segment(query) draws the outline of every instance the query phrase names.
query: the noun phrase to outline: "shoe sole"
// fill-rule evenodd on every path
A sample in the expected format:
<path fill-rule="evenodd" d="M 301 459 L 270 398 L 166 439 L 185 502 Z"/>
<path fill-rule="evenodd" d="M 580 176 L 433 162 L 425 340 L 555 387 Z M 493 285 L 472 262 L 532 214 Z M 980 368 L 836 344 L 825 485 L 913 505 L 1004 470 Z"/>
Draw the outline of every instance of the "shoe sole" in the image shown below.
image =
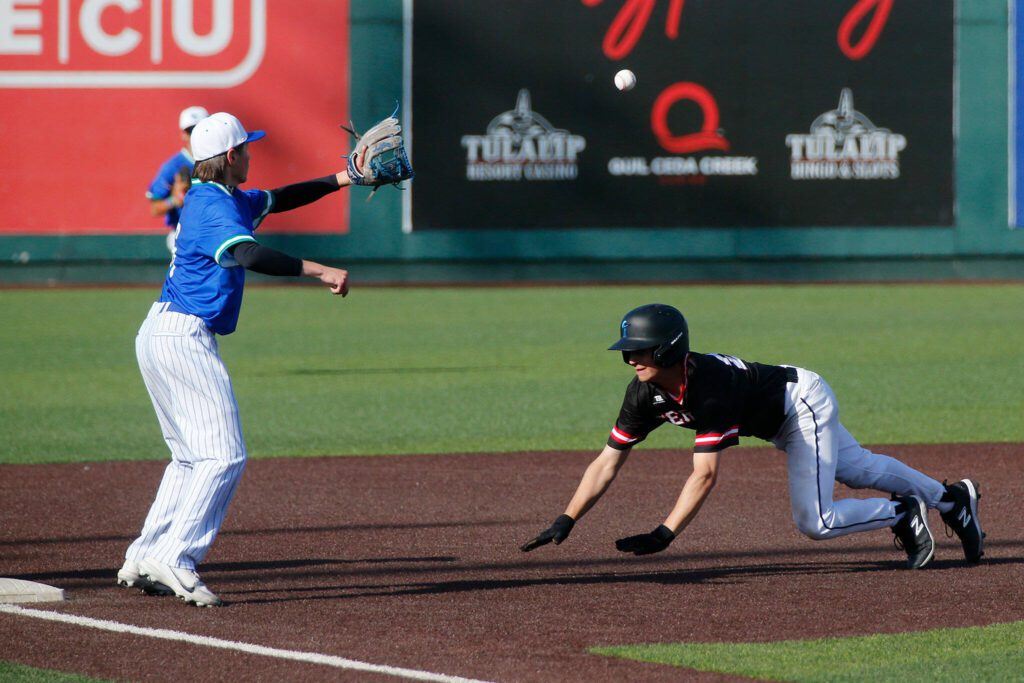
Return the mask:
<path fill-rule="evenodd" d="M 222 606 L 223 602 L 217 597 L 217 602 L 212 602 L 208 603 L 199 601 L 188 593 L 183 586 L 181 589 L 184 593 L 178 591 L 161 581 L 159 576 L 155 576 L 148 570 L 143 568 L 144 561 L 140 565 L 140 575 L 155 584 L 167 587 L 170 591 L 184 602 L 197 607 L 215 607 Z"/>
<path fill-rule="evenodd" d="M 199 608 L 214 608 L 223 606 L 223 602 L 211 603 L 201 602 L 190 598 L 186 598 L 182 596 L 178 596 L 182 601 L 189 605 Z"/>
<path fill-rule="evenodd" d="M 118 578 L 117 585 L 124 588 L 136 588 L 145 594 L 150 596 L 163 597 L 173 595 L 174 591 L 168 587 L 160 583 L 152 581 L 147 578 L 140 576 L 139 579 L 133 580 Z"/>

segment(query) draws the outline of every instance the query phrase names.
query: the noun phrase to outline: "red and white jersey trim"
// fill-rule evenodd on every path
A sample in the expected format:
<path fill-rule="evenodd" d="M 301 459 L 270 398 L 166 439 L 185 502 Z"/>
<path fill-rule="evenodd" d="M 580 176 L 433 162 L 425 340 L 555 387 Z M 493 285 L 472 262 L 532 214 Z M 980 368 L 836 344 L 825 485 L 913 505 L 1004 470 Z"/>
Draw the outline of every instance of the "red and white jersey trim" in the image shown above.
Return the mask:
<path fill-rule="evenodd" d="M 636 442 L 639 438 L 621 431 L 616 426 L 611 431 L 611 438 L 618 443 L 625 444 L 631 444 Z"/>
<path fill-rule="evenodd" d="M 732 438 L 737 436 L 739 430 L 738 426 L 734 426 L 723 433 L 706 433 L 698 435 L 695 439 L 695 446 L 712 446 L 717 445 Z"/>

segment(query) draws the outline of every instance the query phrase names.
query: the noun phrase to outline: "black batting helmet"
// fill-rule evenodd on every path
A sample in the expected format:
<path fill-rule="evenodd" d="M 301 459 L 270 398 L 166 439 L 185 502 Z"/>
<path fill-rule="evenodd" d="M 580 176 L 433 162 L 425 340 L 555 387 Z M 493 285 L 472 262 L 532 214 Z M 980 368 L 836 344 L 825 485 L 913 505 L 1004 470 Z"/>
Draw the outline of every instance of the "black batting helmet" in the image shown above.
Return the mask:
<path fill-rule="evenodd" d="M 622 351 L 624 361 L 628 363 L 630 351 L 652 349 L 655 364 L 660 367 L 669 367 L 683 360 L 689 350 L 688 326 L 685 318 L 679 310 L 671 306 L 662 304 L 648 304 L 629 311 L 623 318 L 620 325 L 620 339 L 608 349 Z"/>

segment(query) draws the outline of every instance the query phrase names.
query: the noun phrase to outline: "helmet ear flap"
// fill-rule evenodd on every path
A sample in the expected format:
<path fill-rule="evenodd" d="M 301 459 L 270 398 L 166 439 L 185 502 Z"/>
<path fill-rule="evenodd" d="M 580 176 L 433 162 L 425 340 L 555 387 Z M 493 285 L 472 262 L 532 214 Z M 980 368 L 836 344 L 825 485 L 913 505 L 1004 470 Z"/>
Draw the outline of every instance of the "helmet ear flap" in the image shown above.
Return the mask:
<path fill-rule="evenodd" d="M 671 340 L 657 347 L 654 351 L 653 357 L 656 365 L 659 367 L 670 367 L 682 361 L 686 356 L 689 351 L 689 347 L 688 330 L 683 329 Z"/>

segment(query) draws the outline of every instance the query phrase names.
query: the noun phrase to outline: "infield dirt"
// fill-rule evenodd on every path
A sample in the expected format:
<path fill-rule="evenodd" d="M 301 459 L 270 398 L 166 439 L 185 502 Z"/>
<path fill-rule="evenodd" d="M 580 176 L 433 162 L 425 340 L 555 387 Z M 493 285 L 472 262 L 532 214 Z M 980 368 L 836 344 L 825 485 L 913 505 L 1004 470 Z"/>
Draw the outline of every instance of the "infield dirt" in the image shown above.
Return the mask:
<path fill-rule="evenodd" d="M 580 522 L 567 542 L 525 554 L 517 549 L 562 511 L 593 452 L 251 460 L 220 537 L 200 571 L 206 583 L 228 603 L 220 609 L 193 609 L 172 598 L 154 598 L 116 587 L 114 576 L 154 494 L 165 463 L 142 462 L 39 466 L 0 466 L 0 574 L 63 587 L 69 599 L 45 610 L 491 681 L 628 681 L 727 680 L 723 677 L 588 654 L 591 646 L 660 642 L 748 642 L 923 630 L 1019 620 L 1024 538 L 1016 503 L 1024 498 L 1024 448 L 1019 444 L 878 447 L 939 479 L 976 478 L 982 487 L 981 518 L 989 539 L 981 566 L 965 567 L 958 540 L 945 537 L 938 513 L 929 515 L 938 550 L 932 567 L 911 573 L 886 529 L 815 543 L 798 534 L 790 517 L 783 456 L 773 449 L 738 448 L 725 452 L 719 484 L 695 522 L 662 554 L 641 558 L 616 553 L 613 542 L 621 536 L 648 531 L 663 521 L 691 467 L 688 453 L 638 449 L 602 501 Z M 0 660 L 112 679 L 166 681 L 395 680 L 385 677 L 0 614 Z M 875 494 L 838 487 L 836 496 Z"/>

